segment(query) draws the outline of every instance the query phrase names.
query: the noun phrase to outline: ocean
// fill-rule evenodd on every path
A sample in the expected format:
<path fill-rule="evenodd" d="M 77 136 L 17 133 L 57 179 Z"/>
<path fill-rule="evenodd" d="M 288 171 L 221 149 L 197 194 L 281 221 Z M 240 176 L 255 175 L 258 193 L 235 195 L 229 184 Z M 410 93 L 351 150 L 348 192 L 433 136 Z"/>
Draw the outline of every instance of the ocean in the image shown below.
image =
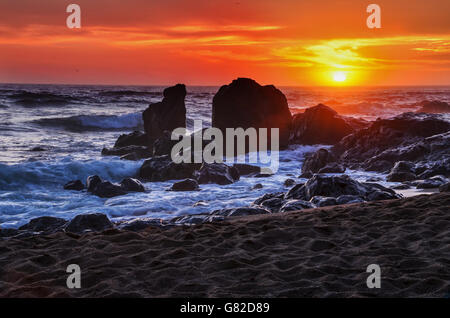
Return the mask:
<path fill-rule="evenodd" d="M 228 186 L 202 185 L 199 192 L 182 193 L 166 191 L 174 181 L 144 183 L 148 191 L 144 193 L 133 193 L 109 199 L 104 199 L 82 192 L 63 190 L 63 185 L 69 181 L 77 179 L 84 181 L 90 175 L 97 174 L 105 179 L 117 182 L 126 177 L 135 176 L 143 161 L 127 161 L 114 157 L 105 157 L 100 154 L 103 147 L 112 147 L 119 134 L 143 129 L 142 112 L 149 104 L 162 100 L 163 86 L 108 86 L 0 84 L 0 227 L 4 228 L 21 226 L 33 218 L 46 215 L 69 219 L 78 214 L 98 212 L 105 213 L 114 221 L 139 217 L 168 219 L 179 215 L 204 213 L 223 208 L 246 206 L 265 193 L 288 190 L 282 185 L 287 178 L 297 179 L 306 153 L 313 151 L 325 145 L 306 146 L 296 145 L 280 152 L 280 168 L 275 176 L 264 178 L 245 178 Z M 390 117 L 403 112 L 417 110 L 424 100 L 438 100 L 450 103 L 450 87 L 390 87 L 368 88 L 333 88 L 283 87 L 279 89 L 286 95 L 292 114 L 322 102 L 343 114 L 373 120 L 379 117 Z M 186 101 L 188 129 L 192 129 L 194 120 L 202 119 L 204 127 L 210 126 L 212 100 L 219 87 L 188 87 Z M 385 185 L 381 174 L 354 171 L 347 171 L 352 177 L 363 181 L 370 177 L 379 177 Z M 262 189 L 251 189 L 257 183 L 262 185 Z M 34 151 L 38 147 L 45 151 Z"/>

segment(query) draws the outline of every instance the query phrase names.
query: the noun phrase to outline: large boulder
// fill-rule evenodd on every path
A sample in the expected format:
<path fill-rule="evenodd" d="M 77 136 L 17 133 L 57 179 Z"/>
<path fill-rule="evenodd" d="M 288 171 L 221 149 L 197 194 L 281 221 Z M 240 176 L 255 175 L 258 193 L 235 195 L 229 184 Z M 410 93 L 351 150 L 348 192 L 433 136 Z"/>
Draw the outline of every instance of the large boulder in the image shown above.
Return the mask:
<path fill-rule="evenodd" d="M 138 131 L 133 131 L 132 133 L 120 135 L 114 145 L 114 148 L 121 148 L 129 146 L 148 146 L 148 138 L 146 134 L 142 132 Z"/>
<path fill-rule="evenodd" d="M 225 185 L 233 183 L 240 179 L 239 173 L 237 169 L 233 167 L 230 167 L 223 163 L 203 163 L 198 171 L 195 172 L 195 177 L 199 184 L 215 183 L 221 185 Z"/>
<path fill-rule="evenodd" d="M 73 180 L 75 181 L 71 181 L 65 184 L 63 188 L 66 190 L 71 190 L 80 191 L 84 189 L 85 188 L 83 183 L 79 180 Z"/>
<path fill-rule="evenodd" d="M 144 162 L 139 171 L 139 177 L 147 181 L 163 181 L 181 179 L 192 178 L 194 171 L 200 167 L 200 164 L 190 163 L 181 163 L 177 164 L 171 160 L 170 156 L 166 155 L 164 156 L 152 157 Z"/>
<path fill-rule="evenodd" d="M 35 232 L 53 233 L 61 229 L 67 222 L 67 220 L 60 218 L 45 216 L 41 217 L 35 218 L 31 220 L 26 224 L 20 227 L 19 230 L 23 230 Z"/>
<path fill-rule="evenodd" d="M 142 183 L 138 180 L 133 178 L 124 178 L 120 183 L 120 185 L 124 191 L 129 192 L 145 192 L 145 188 Z"/>
<path fill-rule="evenodd" d="M 66 232 L 75 233 L 81 233 L 89 231 L 100 232 L 109 229 L 113 228 L 114 226 L 105 214 L 97 213 L 92 214 L 86 214 L 78 215 L 68 223 L 65 229 Z"/>
<path fill-rule="evenodd" d="M 177 84 L 177 85 L 167 88 L 163 92 L 163 100 L 157 103 L 151 104 L 143 113 L 144 128 L 151 144 L 157 139 L 163 136 L 165 130 L 171 132 L 175 129 L 181 127 L 186 127 L 186 109 L 185 105 L 186 87 L 182 84 Z"/>
<path fill-rule="evenodd" d="M 436 101 L 424 101 L 421 103 L 422 107 L 418 110 L 418 112 L 429 113 L 450 113 L 450 106 L 448 103 L 434 100 Z"/>
<path fill-rule="evenodd" d="M 415 166 L 412 162 L 404 161 L 400 161 L 396 163 L 395 164 L 395 165 L 387 176 L 385 180 L 392 182 L 401 182 L 415 180 L 417 177 L 414 170 Z"/>
<path fill-rule="evenodd" d="M 195 191 L 199 190 L 199 186 L 197 181 L 189 178 L 182 181 L 177 182 L 173 184 L 170 190 L 173 191 Z"/>
<path fill-rule="evenodd" d="M 331 163 L 334 163 L 336 160 L 335 156 L 328 150 L 323 148 L 321 148 L 314 153 L 307 155 L 301 170 L 303 174 L 308 172 L 312 173 L 316 173 Z"/>
<path fill-rule="evenodd" d="M 86 186 L 88 192 L 93 192 L 96 186 L 102 182 L 102 179 L 97 175 L 92 175 L 94 176 L 89 176 L 87 177 Z"/>
<path fill-rule="evenodd" d="M 288 105 L 285 95 L 279 90 L 272 85 L 262 86 L 252 79 L 244 78 L 238 78 L 228 85 L 222 86 L 213 98 L 212 121 L 212 126 L 221 129 L 225 134 L 226 128 L 241 128 L 245 129 L 250 128 L 268 128 L 268 144 L 270 144 L 270 128 L 279 128 L 279 138 L 280 147 L 284 149 L 288 144 L 292 117 Z"/>
<path fill-rule="evenodd" d="M 350 119 L 340 116 L 334 109 L 322 104 L 308 108 L 302 113 L 294 115 L 293 119 L 291 139 L 291 143 L 300 144 L 326 144 L 330 145 L 335 144 L 340 141 L 343 137 L 348 135 L 355 131 Z"/>
<path fill-rule="evenodd" d="M 115 184 L 109 181 L 103 181 L 96 185 L 96 186 L 92 192 L 95 195 L 102 198 L 111 198 L 113 197 L 127 194 L 127 192 L 121 185 Z"/>

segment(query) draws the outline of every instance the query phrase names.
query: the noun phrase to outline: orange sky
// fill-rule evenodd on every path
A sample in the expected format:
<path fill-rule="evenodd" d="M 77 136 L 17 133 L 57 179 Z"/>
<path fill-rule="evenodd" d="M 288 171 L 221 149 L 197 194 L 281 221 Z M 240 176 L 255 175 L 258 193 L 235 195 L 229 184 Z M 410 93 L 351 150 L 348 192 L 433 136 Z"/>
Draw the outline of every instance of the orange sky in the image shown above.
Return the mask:
<path fill-rule="evenodd" d="M 295 0 L 166 0 L 162 1 L 142 0 L 0 0 L 0 82 L 39 83 L 126 84 L 170 84 L 181 82 L 190 85 L 222 85 L 237 77 L 251 77 L 264 84 L 304 86 L 339 84 L 332 81 L 334 72 L 345 72 L 347 79 L 339 85 L 450 85 L 450 0 L 317 0 L 313 1 Z M 76 30 L 66 28 L 66 6 L 71 3 L 80 4 L 82 12 L 82 29 Z M 380 4 L 382 11 L 382 29 L 368 29 L 366 25 L 366 6 L 371 3 Z"/>

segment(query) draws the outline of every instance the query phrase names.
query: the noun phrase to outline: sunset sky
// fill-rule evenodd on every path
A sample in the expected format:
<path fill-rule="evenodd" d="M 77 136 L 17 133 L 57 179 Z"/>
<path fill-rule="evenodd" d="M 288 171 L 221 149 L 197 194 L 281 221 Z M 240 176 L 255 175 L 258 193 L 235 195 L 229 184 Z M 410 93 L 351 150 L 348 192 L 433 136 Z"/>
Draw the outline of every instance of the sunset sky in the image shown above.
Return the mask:
<path fill-rule="evenodd" d="M 142 85 L 184 83 L 190 85 L 223 85 L 238 77 L 251 77 L 264 84 L 289 85 L 296 86 L 329 85 L 450 85 L 450 0 L 376 0 L 372 1 L 352 0 L 318 0 L 314 1 L 294 0 L 168 0 L 161 1 L 142 0 L 0 0 L 0 82 L 33 83 L 132 84 Z M 66 8 L 72 2 L 81 6 L 82 28 L 77 30 L 66 28 Z M 367 13 L 366 8 L 371 2 L 381 6 L 381 29 L 369 29 L 366 25 Z"/>

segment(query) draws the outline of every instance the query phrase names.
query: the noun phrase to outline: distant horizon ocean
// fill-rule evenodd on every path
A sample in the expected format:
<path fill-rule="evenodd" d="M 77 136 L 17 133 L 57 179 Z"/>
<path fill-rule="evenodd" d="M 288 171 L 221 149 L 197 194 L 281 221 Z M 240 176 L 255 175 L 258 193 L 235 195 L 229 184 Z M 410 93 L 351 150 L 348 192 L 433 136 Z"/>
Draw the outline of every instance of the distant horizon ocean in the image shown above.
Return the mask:
<path fill-rule="evenodd" d="M 320 146 L 294 146 L 280 153 L 281 162 L 278 174 L 269 178 L 243 178 L 234 184 L 226 186 L 202 185 L 202 191 L 188 195 L 165 191 L 173 182 L 157 182 L 144 184 L 149 191 L 142 194 L 130 194 L 109 199 L 103 199 L 83 193 L 63 190 L 63 186 L 66 182 L 77 179 L 84 181 L 87 176 L 95 174 L 114 182 L 136 174 L 143 161 L 127 161 L 114 157 L 102 157 L 101 153 L 102 147 L 111 147 L 120 134 L 143 129 L 142 112 L 150 104 L 161 100 L 164 86 L 119 85 L 21 84 L 0 84 L 0 227 L 17 227 L 28 222 L 32 218 L 45 215 L 69 218 L 81 213 L 102 212 L 114 220 L 142 217 L 157 218 L 170 218 L 178 215 L 203 213 L 226 207 L 236 207 L 250 204 L 256 198 L 267 192 L 284 191 L 283 183 L 286 179 L 299 176 L 305 153 L 312 151 Z M 285 94 L 292 114 L 322 102 L 343 114 L 373 120 L 379 117 L 390 117 L 403 112 L 417 110 L 424 100 L 437 100 L 450 103 L 450 86 L 410 86 L 406 87 L 339 88 L 335 89 L 320 87 L 277 87 Z M 187 86 L 186 104 L 188 129 L 192 129 L 194 120 L 202 120 L 205 127 L 211 124 L 212 99 L 220 86 Z M 363 180 L 375 174 L 349 171 L 352 177 Z M 263 189 L 248 190 L 257 183 L 262 183 Z"/>

